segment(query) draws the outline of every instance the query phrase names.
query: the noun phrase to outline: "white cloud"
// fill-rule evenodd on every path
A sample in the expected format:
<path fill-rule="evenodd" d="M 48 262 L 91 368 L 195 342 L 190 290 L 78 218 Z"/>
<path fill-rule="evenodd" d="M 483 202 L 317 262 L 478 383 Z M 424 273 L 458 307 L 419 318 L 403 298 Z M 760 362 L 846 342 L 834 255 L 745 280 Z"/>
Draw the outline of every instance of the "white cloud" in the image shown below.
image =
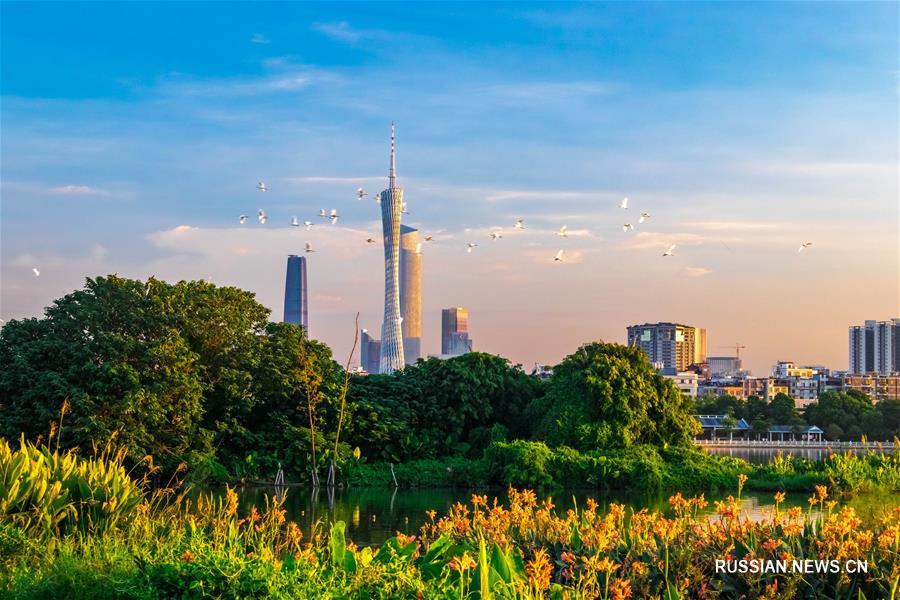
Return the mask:
<path fill-rule="evenodd" d="M 108 192 L 104 190 L 86 185 L 79 185 L 72 184 L 51 188 L 50 191 L 57 194 L 78 195 L 108 195 Z"/>
<path fill-rule="evenodd" d="M 523 200 L 572 200 L 597 199 L 597 193 L 591 192 L 556 190 L 533 190 L 511 189 L 479 190 L 486 195 L 485 200 L 492 202 L 497 202 Z"/>
<path fill-rule="evenodd" d="M 264 35 L 260 33 L 254 33 L 251 38 L 250 42 L 257 44 L 269 44 L 270 40 Z"/>
<path fill-rule="evenodd" d="M 836 177 L 889 175 L 896 177 L 900 169 L 897 163 L 885 162 L 822 161 L 807 161 L 795 162 L 785 161 L 783 162 L 748 162 L 737 165 L 738 170 L 756 174 L 766 174 L 818 178 L 831 176 Z"/>
<path fill-rule="evenodd" d="M 772 230 L 777 230 L 785 228 L 785 224 L 772 222 L 744 221 L 700 221 L 683 223 L 684 227 L 713 231 L 749 231 Z"/>
<path fill-rule="evenodd" d="M 683 270 L 688 277 L 702 277 L 708 275 L 713 272 L 709 269 L 704 267 L 687 267 Z"/>
<path fill-rule="evenodd" d="M 526 100 L 530 102 L 558 102 L 609 94 L 613 91 L 615 86 L 606 82 L 594 81 L 562 81 L 558 82 L 546 81 L 532 81 L 492 85 L 478 91 L 482 93 L 489 93 L 518 100 Z"/>
<path fill-rule="evenodd" d="M 90 255 L 93 259 L 97 260 L 101 260 L 105 258 L 109 255 L 109 249 L 102 245 L 98 243 L 94 243 L 91 247 Z"/>
<path fill-rule="evenodd" d="M 387 178 L 383 176 L 370 176 L 366 177 L 354 176 L 307 176 L 285 177 L 284 180 L 291 183 L 314 183 L 337 184 L 360 184 L 365 183 L 380 182 L 384 183 Z"/>
<path fill-rule="evenodd" d="M 358 29 L 353 27 L 346 21 L 338 21 L 336 22 L 317 22 L 312 24 L 311 29 L 338 41 L 352 45 L 364 40 L 386 40 L 391 38 L 392 34 L 388 31 L 377 29 Z"/>
<path fill-rule="evenodd" d="M 703 244 L 705 240 L 703 236 L 692 233 L 676 233 L 654 232 L 641 231 L 643 232 L 637 232 L 623 242 L 623 246 L 627 248 L 639 249 L 666 248 L 674 244 L 681 246 Z"/>

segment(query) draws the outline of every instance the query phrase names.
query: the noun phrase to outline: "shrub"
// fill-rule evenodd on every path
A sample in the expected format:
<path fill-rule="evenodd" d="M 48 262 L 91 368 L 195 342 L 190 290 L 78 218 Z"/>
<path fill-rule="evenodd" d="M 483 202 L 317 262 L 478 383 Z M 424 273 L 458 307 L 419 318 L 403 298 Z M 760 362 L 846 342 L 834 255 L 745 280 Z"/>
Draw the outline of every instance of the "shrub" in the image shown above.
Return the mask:
<path fill-rule="evenodd" d="M 129 476 L 123 465 L 125 454 L 124 450 L 114 451 L 109 446 L 93 458 L 81 459 L 71 451 L 64 452 L 52 451 L 46 446 L 40 448 L 22 439 L 18 450 L 14 451 L 6 440 L 0 438 L 0 517 L 27 529 L 67 531 L 77 527 L 83 530 L 105 530 L 130 517 L 144 498 L 143 486 Z"/>

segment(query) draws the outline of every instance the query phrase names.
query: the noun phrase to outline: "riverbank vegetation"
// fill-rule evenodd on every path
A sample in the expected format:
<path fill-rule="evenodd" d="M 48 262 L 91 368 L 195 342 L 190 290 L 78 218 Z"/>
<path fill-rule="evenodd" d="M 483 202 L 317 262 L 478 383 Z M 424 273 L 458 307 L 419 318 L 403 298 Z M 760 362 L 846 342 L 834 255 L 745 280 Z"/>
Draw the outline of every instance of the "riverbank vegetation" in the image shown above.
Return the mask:
<path fill-rule="evenodd" d="M 850 507 L 837 508 L 825 486 L 815 489 L 806 508 L 784 508 L 785 493 L 774 494 L 774 508 L 761 520 L 751 520 L 741 508 L 743 477 L 738 478 L 734 496 L 717 503 L 711 519 L 703 496 L 672 495 L 668 511 L 636 511 L 614 503 L 603 513 L 593 501 L 562 514 L 549 498 L 540 503 L 532 491 L 510 489 L 506 506 L 478 495 L 440 515 L 430 510 L 418 535 L 397 534 L 378 548 L 358 546 L 346 538 L 344 523 L 319 523 L 306 532 L 287 517 L 280 501 L 273 499 L 244 513 L 234 489 L 215 500 L 206 496 L 194 497 L 134 480 L 125 470 L 123 454 L 104 454 L 90 460 L 24 443 L 16 451 L 3 442 L 0 455 L 0 594 L 13 598 L 159 598 L 163 597 L 276 598 L 667 598 L 894 598 L 900 576 L 900 508 L 887 507 L 877 521 L 864 523 Z M 716 572 L 716 561 L 784 561 L 789 568 L 798 560 L 838 560 L 839 573 Z M 858 561 L 866 561 L 867 572 L 847 571 Z"/>
<path fill-rule="evenodd" d="M 0 331 L 0 438 L 51 441 L 55 447 L 89 456 L 97 444 L 122 448 L 124 465 L 158 485 L 180 472 L 192 483 L 273 481 L 280 466 L 288 482 L 314 482 L 333 462 L 338 484 L 405 486 L 526 486 L 646 489 L 653 486 L 674 489 L 732 488 L 741 471 L 762 489 L 809 489 L 822 482 L 853 490 L 867 485 L 896 489 L 893 459 L 870 457 L 853 462 L 854 475 L 836 475 L 833 462 L 790 461 L 791 467 L 753 467 L 733 459 L 709 456 L 693 448 L 692 439 L 699 431 L 693 404 L 667 379 L 658 375 L 641 350 L 597 341 L 583 345 L 556 365 L 549 380 L 533 377 L 501 357 L 475 352 L 447 360 L 428 358 L 391 375 L 349 375 L 324 343 L 309 339 L 299 326 L 268 322 L 269 312 L 249 292 L 199 281 L 171 284 L 152 278 L 145 282 L 110 276 L 87 280 L 85 287 L 55 301 L 43 318 L 10 321 Z M 796 413 L 788 396 L 760 406 L 753 402 L 727 407 L 725 412 L 758 410 L 773 418 Z M 854 394 L 825 397 L 812 413 L 841 424 L 838 407 Z M 886 411 L 877 418 L 888 426 L 896 427 Z"/>
<path fill-rule="evenodd" d="M 834 441 L 859 441 L 864 438 L 872 440 L 891 440 L 900 435 L 900 400 L 883 400 L 874 404 L 870 397 L 861 391 L 852 389 L 845 391 L 826 391 L 819 394 L 817 401 L 810 403 L 802 413 L 797 410 L 795 400 L 787 394 L 777 393 L 770 403 L 755 395 L 749 396 L 745 401 L 729 395 L 707 395 L 698 397 L 695 401 L 695 411 L 699 414 L 728 415 L 734 422 L 738 419 L 746 419 L 751 426 L 751 436 L 764 440 L 770 427 L 774 425 L 801 426 L 816 426 L 823 430 L 826 439 Z"/>

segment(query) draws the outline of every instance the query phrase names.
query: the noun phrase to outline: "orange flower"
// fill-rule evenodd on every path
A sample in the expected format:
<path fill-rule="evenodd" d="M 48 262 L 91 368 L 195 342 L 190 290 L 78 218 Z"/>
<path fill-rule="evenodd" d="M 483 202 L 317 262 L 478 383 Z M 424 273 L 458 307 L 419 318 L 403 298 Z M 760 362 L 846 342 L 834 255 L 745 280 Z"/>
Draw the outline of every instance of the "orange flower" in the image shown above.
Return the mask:
<path fill-rule="evenodd" d="M 615 579 L 610 585 L 609 591 L 613 600 L 627 600 L 632 597 L 632 591 L 630 582 L 626 579 Z"/>
<path fill-rule="evenodd" d="M 539 548 L 535 553 L 534 558 L 527 563 L 526 570 L 530 583 L 537 589 L 542 591 L 548 589 L 552 573 L 552 566 L 548 557 L 547 551 L 543 548 Z"/>
<path fill-rule="evenodd" d="M 195 555 L 189 550 L 185 550 L 181 555 L 180 559 L 186 562 L 191 562 L 195 559 Z"/>

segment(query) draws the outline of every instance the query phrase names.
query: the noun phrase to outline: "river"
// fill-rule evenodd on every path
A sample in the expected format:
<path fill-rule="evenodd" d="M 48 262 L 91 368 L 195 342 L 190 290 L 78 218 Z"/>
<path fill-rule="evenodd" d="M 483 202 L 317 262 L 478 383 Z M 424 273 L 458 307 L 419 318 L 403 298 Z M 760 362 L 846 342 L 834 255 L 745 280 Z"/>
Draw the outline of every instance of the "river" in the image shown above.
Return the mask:
<path fill-rule="evenodd" d="M 505 502 L 507 494 L 502 490 L 475 490 L 441 489 L 405 490 L 377 489 L 339 489 L 331 492 L 321 487 L 317 493 L 303 488 L 289 488 L 285 497 L 287 516 L 301 524 L 308 540 L 315 523 L 342 520 L 347 524 L 348 538 L 360 545 L 379 544 L 399 531 L 408 534 L 416 534 L 427 519 L 426 511 L 435 509 L 440 517 L 456 502 L 468 502 L 473 493 L 486 494 L 491 502 L 494 496 Z M 551 497 L 558 510 L 564 511 L 576 505 L 583 506 L 587 498 L 594 498 L 599 503 L 601 512 L 607 510 L 610 501 L 625 504 L 634 509 L 668 509 L 668 494 L 600 493 L 595 491 L 577 490 L 538 493 L 539 500 Z M 875 519 L 900 503 L 900 496 L 868 494 L 851 498 L 845 501 L 854 507 L 864 519 Z M 751 518 L 759 518 L 773 506 L 772 493 L 745 493 L 743 507 Z M 265 506 L 265 496 L 274 494 L 274 488 L 239 488 L 242 511 L 255 505 L 261 509 Z M 789 494 L 784 506 L 807 506 L 807 494 Z M 715 509 L 712 501 L 728 495 L 707 493 L 705 498 L 710 502 L 705 511 L 712 515 Z"/>

